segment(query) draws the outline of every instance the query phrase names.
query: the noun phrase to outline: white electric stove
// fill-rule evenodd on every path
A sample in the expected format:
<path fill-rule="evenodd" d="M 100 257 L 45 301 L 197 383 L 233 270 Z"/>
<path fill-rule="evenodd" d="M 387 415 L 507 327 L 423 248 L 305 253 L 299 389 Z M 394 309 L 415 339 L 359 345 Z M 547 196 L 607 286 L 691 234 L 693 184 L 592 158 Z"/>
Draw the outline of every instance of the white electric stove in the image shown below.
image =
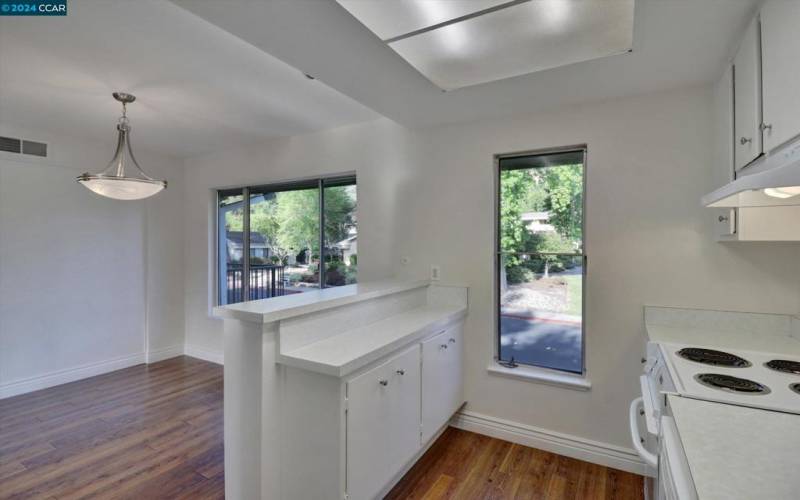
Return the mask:
<path fill-rule="evenodd" d="M 773 353 L 741 350 L 719 350 L 679 344 L 659 343 L 658 347 L 676 393 L 685 397 L 796 414 L 800 414 L 800 358 Z"/>

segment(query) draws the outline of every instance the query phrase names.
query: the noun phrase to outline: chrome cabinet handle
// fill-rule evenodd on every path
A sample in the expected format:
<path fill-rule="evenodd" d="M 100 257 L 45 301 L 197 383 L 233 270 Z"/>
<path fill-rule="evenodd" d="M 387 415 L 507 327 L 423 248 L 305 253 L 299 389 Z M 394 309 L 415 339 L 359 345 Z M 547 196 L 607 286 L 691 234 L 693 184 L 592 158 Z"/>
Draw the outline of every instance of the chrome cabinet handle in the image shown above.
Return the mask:
<path fill-rule="evenodd" d="M 440 348 L 447 349 L 448 347 L 448 345 L 446 344 L 442 344 L 441 343 Z"/>
<path fill-rule="evenodd" d="M 772 126 L 772 124 L 761 123 L 760 128 L 762 132 L 768 130 L 769 130 L 771 134 Z"/>
<path fill-rule="evenodd" d="M 383 386 L 388 386 L 388 380 L 387 380 L 384 379 L 379 381 L 379 384 Z"/>
<path fill-rule="evenodd" d="M 396 373 L 401 376 L 405 374 L 405 370 L 401 369 L 397 369 L 399 370 L 396 370 Z"/>
<path fill-rule="evenodd" d="M 751 138 L 741 137 L 739 141 L 741 145 L 745 145 L 748 143 L 752 142 L 752 140 Z"/>
<path fill-rule="evenodd" d="M 449 341 L 451 343 L 456 343 L 456 340 L 454 338 L 450 338 Z"/>

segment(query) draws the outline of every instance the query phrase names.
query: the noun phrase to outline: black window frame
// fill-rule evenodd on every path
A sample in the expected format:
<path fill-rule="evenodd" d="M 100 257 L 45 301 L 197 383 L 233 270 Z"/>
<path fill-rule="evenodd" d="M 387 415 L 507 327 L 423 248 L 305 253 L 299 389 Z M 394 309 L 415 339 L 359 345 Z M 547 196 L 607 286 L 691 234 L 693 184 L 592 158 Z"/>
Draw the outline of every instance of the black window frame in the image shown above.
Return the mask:
<path fill-rule="evenodd" d="M 221 188 L 215 190 L 215 197 L 214 246 L 215 250 L 214 263 L 214 290 L 213 301 L 215 306 L 229 305 L 221 303 L 220 258 L 220 234 L 219 219 L 220 199 L 226 196 L 239 195 L 243 197 L 242 204 L 243 215 L 242 248 L 242 275 L 247 277 L 250 269 L 250 212 L 251 192 L 267 192 L 271 193 L 305 189 L 317 189 L 319 196 L 319 240 L 320 248 L 318 289 L 335 288 L 326 285 L 325 274 L 325 207 L 324 202 L 325 188 L 353 185 L 357 187 L 357 175 L 353 173 L 348 173 L 290 181 L 282 181 L 271 183 Z M 243 280 L 241 293 L 244 300 L 230 304 L 249 302 L 249 280 Z"/>
<path fill-rule="evenodd" d="M 587 377 L 586 357 L 587 293 L 588 255 L 586 232 L 587 222 L 587 214 L 586 210 L 588 194 L 587 189 L 588 167 L 588 147 L 585 143 L 577 145 L 498 154 L 494 154 L 494 247 L 493 251 L 494 265 L 493 293 L 494 303 L 494 362 L 506 368 L 528 367 L 561 375 L 573 375 L 583 378 Z M 501 358 L 501 277 L 502 255 L 510 252 L 501 252 L 501 172 L 505 170 L 525 169 L 531 167 L 501 168 L 501 162 L 505 160 L 535 156 L 543 156 L 571 152 L 581 152 L 583 156 L 581 233 L 581 252 L 573 254 L 559 253 L 559 255 L 572 255 L 582 258 L 581 350 L 581 373 L 533 364 L 524 363 L 517 360 L 505 360 Z"/>

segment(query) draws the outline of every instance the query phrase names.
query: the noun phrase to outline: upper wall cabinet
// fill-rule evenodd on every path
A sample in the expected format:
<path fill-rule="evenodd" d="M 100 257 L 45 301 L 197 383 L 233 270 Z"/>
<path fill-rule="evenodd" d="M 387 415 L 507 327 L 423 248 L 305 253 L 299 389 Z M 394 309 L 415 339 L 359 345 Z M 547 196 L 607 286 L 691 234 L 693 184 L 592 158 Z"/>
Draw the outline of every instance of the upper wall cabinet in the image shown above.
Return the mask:
<path fill-rule="evenodd" d="M 734 155 L 735 169 L 739 170 L 750 164 L 763 153 L 761 126 L 762 120 L 761 71 L 761 54 L 758 17 L 749 24 L 733 62 L 734 82 L 734 128 L 735 132 Z"/>
<path fill-rule="evenodd" d="M 800 92 L 797 85 L 800 80 L 800 12 L 800 1 L 770 0 L 763 5 L 761 12 L 762 52 L 763 63 L 762 78 L 764 91 L 763 102 L 763 122 L 765 149 L 768 151 L 792 139 L 800 133 Z"/>

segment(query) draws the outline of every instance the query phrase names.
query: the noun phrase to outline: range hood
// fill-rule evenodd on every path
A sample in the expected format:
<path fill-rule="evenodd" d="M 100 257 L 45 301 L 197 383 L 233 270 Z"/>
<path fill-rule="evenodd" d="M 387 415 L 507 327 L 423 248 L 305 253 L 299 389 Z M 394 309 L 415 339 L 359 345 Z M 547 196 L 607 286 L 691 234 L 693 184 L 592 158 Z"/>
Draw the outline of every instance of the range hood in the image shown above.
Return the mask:
<path fill-rule="evenodd" d="M 759 167 L 760 172 L 747 175 L 743 175 L 734 181 L 702 197 L 702 204 L 707 207 L 731 208 L 744 207 L 800 206 L 800 141 L 767 157 Z"/>

